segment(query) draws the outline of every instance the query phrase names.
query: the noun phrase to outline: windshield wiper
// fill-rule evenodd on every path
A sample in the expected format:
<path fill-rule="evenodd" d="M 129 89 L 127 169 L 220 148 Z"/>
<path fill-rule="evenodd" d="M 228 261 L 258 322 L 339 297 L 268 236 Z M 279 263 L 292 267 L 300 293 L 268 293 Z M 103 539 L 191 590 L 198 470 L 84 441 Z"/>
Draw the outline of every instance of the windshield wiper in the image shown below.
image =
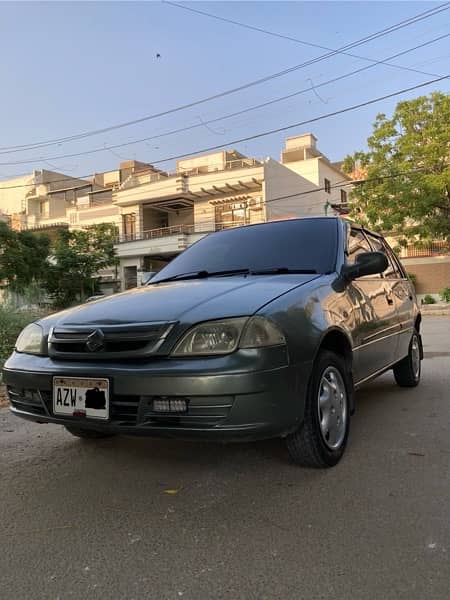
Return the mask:
<path fill-rule="evenodd" d="M 294 269 L 286 267 L 275 267 L 273 268 L 265 269 L 261 270 L 251 271 L 252 276 L 253 275 L 279 274 L 317 274 L 317 271 L 314 269 Z"/>
<path fill-rule="evenodd" d="M 193 272 L 185 273 L 178 274 L 173 276 L 161 279 L 156 281 L 150 280 L 148 284 L 155 283 L 160 283 L 165 282 L 182 280 L 199 279 L 206 278 L 214 276 L 222 276 L 244 274 L 249 274 L 250 272 L 248 268 L 237 269 L 223 270 L 210 272 L 206 270 L 202 270 Z"/>

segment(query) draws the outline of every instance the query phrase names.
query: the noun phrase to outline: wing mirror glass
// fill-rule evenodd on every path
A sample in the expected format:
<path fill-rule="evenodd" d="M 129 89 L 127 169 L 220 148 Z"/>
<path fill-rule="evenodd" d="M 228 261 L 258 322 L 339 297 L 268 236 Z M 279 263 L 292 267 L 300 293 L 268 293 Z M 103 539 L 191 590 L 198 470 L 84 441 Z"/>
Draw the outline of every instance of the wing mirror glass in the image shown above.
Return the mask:
<path fill-rule="evenodd" d="M 358 254 L 355 260 L 355 263 L 350 265 L 344 265 L 342 272 L 342 275 L 348 280 L 352 280 L 364 276 L 382 273 L 388 268 L 388 259 L 384 253 L 376 251 L 377 252 L 366 252 Z"/>

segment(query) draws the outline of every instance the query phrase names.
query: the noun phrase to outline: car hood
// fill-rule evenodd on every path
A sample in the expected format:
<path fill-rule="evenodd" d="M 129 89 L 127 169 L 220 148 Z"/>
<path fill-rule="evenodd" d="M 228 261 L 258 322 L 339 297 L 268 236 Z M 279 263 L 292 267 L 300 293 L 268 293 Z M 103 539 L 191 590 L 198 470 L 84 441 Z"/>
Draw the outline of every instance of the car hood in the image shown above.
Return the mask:
<path fill-rule="evenodd" d="M 293 289 L 321 276 L 318 275 L 272 275 L 270 276 L 245 276 L 219 277 L 197 280 L 177 281 L 150 285 L 76 307 L 51 316 L 51 325 L 88 325 L 137 323 L 158 321 L 171 322 L 177 321 L 192 322 L 221 318 L 252 315 L 268 303 Z"/>

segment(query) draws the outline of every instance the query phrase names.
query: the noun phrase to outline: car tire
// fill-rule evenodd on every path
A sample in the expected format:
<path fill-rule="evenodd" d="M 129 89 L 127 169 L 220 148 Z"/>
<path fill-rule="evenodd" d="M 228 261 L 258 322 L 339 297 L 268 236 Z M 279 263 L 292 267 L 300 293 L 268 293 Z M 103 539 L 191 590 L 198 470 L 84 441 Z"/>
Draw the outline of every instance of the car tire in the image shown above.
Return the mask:
<path fill-rule="evenodd" d="M 286 442 L 289 454 L 294 463 L 301 466 L 316 468 L 327 468 L 336 465 L 343 456 L 348 439 L 350 420 L 350 396 L 352 388 L 350 378 L 343 357 L 327 350 L 322 350 L 319 354 L 315 362 L 308 389 L 305 405 L 304 419 L 298 430 L 288 436 Z"/>
<path fill-rule="evenodd" d="M 64 426 L 65 429 L 72 435 L 79 438 L 91 440 L 112 437 L 117 434 L 112 433 L 104 432 L 98 430 L 88 429 L 84 429 L 73 426 Z"/>
<path fill-rule="evenodd" d="M 417 331 L 415 331 L 412 336 L 409 347 L 408 355 L 394 366 L 393 369 L 394 377 L 397 384 L 402 387 L 414 387 L 419 384 L 421 375 L 421 348 L 419 335 Z"/>

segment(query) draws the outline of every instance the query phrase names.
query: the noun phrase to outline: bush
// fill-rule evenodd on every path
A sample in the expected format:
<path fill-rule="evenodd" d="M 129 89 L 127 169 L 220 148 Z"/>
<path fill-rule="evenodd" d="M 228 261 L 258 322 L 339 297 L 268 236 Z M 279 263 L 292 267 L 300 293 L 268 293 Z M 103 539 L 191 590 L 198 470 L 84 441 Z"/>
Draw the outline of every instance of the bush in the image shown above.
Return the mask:
<path fill-rule="evenodd" d="M 450 302 L 450 286 L 447 286 L 447 287 L 440 291 L 440 296 L 442 300 L 446 302 Z"/>
<path fill-rule="evenodd" d="M 436 302 L 436 301 L 433 296 L 432 296 L 428 294 L 424 296 L 423 303 L 426 304 L 435 304 Z"/>
<path fill-rule="evenodd" d="M 39 316 L 29 311 L 19 309 L 7 304 L 0 304 L 0 368 L 12 352 L 17 338 L 21 330 L 27 325 Z"/>

